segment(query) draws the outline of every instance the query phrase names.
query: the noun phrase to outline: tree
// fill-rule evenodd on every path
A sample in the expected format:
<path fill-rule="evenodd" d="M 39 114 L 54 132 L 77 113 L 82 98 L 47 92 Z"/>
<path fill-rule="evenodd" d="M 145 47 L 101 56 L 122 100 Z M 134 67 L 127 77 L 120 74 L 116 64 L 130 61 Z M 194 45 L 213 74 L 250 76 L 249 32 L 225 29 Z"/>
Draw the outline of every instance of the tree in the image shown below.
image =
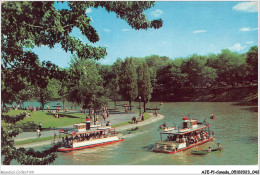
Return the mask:
<path fill-rule="evenodd" d="M 90 108 L 94 109 L 95 114 L 96 110 L 100 109 L 102 106 L 107 104 L 107 98 L 106 96 L 107 92 L 103 87 L 103 80 L 97 68 L 97 64 L 93 61 L 89 60 L 83 60 L 78 58 L 74 56 L 71 61 L 70 67 L 72 74 L 76 79 L 77 76 L 79 80 L 70 82 L 70 89 L 68 89 L 68 90 L 70 94 L 70 100 L 77 102 L 78 104 L 81 103 L 83 104 L 83 108 Z"/>
<path fill-rule="evenodd" d="M 80 29 L 83 35 L 85 35 L 92 44 L 99 40 L 99 36 L 94 28 L 90 24 L 91 18 L 86 15 L 85 10 L 91 7 L 95 8 L 102 7 L 109 12 L 115 12 L 117 16 L 124 20 L 133 28 L 137 30 L 142 29 L 154 28 L 156 29 L 162 27 L 162 19 L 156 20 L 148 21 L 143 13 L 143 11 L 153 6 L 155 2 L 112 2 L 98 1 L 92 2 L 88 1 L 82 2 L 67 2 L 70 9 L 55 9 L 55 2 L 45 1 L 30 1 L 10 2 L 6 1 L 1 4 L 1 56 L 2 60 L 1 64 L 2 86 L 1 93 L 5 103 L 9 102 L 15 99 L 13 95 L 25 88 L 27 82 L 45 89 L 48 84 L 48 80 L 54 78 L 61 80 L 65 77 L 62 73 L 65 72 L 50 62 L 39 62 L 38 56 L 29 49 L 36 47 L 45 46 L 53 48 L 55 44 L 60 44 L 65 51 L 69 51 L 76 54 L 80 59 L 99 59 L 104 57 L 107 53 L 105 47 L 95 47 L 84 43 L 78 39 L 70 35 L 73 28 L 76 27 Z M 22 149 L 18 150 L 21 152 L 15 152 L 12 145 L 13 141 L 13 137 L 18 134 L 14 134 L 9 136 L 1 136 L 11 140 L 2 142 L 2 153 L 5 157 L 5 164 L 9 164 L 13 158 L 22 159 L 25 154 L 29 156 L 36 154 L 32 151 L 28 152 Z M 45 154 L 41 154 L 42 162 L 38 158 L 36 162 L 27 159 L 21 164 L 47 164 L 52 162 L 55 157 L 52 153 L 50 159 L 44 159 Z M 2 120 L 9 120 L 10 115 L 2 115 Z"/>
<path fill-rule="evenodd" d="M 121 71 L 121 76 L 119 81 L 120 85 L 120 92 L 122 96 L 123 96 L 125 100 L 129 101 L 130 109 L 130 110 L 132 109 L 131 104 L 133 100 L 135 100 L 138 94 L 137 77 L 137 75 L 134 63 L 133 62 L 132 58 L 126 58 L 124 63 L 122 64 Z"/>
<path fill-rule="evenodd" d="M 182 66 L 183 61 L 182 59 L 178 59 L 173 62 L 161 68 L 157 73 L 157 84 L 160 85 L 158 89 L 158 93 L 161 97 L 160 96 L 160 100 L 165 99 L 168 97 L 172 96 L 174 94 L 181 94 L 183 89 L 185 85 L 188 81 L 188 75 L 187 73 L 183 73 L 181 69 L 181 64 Z"/>
<path fill-rule="evenodd" d="M 238 68 L 243 64 L 245 64 L 245 60 L 243 56 L 242 57 L 237 53 L 229 51 L 231 50 L 225 49 L 223 50 L 222 50 L 220 54 L 217 55 L 216 65 L 215 67 L 217 70 L 218 77 L 217 81 L 220 82 L 224 82 L 228 85 L 230 85 L 234 86 L 237 80 L 238 73 L 237 72 Z"/>
<path fill-rule="evenodd" d="M 5 74 L 5 70 L 11 67 L 15 72 L 12 77 L 17 81 L 13 81 L 11 86 L 4 86 L 12 89 L 2 89 L 2 93 L 6 93 L 3 95 L 11 99 L 11 95 L 10 91 L 18 91 L 23 89 L 25 85 L 24 85 L 23 81 L 18 81 L 20 77 L 28 77 L 27 81 L 34 83 L 38 83 L 46 87 L 47 85 L 45 78 L 41 73 L 38 62 L 38 56 L 29 50 L 35 46 L 40 46 L 44 45 L 53 48 L 55 44 L 60 44 L 65 51 L 69 51 L 76 54 L 79 58 L 86 59 L 95 59 L 97 60 L 104 57 L 107 53 L 105 47 L 95 47 L 84 43 L 78 39 L 70 35 L 73 28 L 76 27 L 80 29 L 83 35 L 85 35 L 91 43 L 99 42 L 99 36 L 94 28 L 90 24 L 91 18 L 87 16 L 85 12 L 87 8 L 93 7 L 94 8 L 102 7 L 109 12 L 115 12 L 117 16 L 124 20 L 135 30 L 152 28 L 159 29 L 162 25 L 162 19 L 148 21 L 143 13 L 143 11 L 153 6 L 155 2 L 107 2 L 103 1 L 87 2 L 67 2 L 70 9 L 58 9 L 54 7 L 55 2 L 49 2 L 39 1 L 35 2 L 31 1 L 11 2 L 7 1 L 1 4 L 2 8 L 1 23 L 1 42 L 2 48 L 1 52 L 2 60 L 2 70 Z M 43 66 L 51 70 L 49 73 L 55 78 L 61 78 L 56 66 L 50 62 L 43 62 Z M 58 75 L 54 73 L 58 71 Z M 3 81 L 7 81 L 5 78 Z"/>
<path fill-rule="evenodd" d="M 145 61 L 140 67 L 139 65 L 138 72 L 138 87 L 139 95 L 143 101 L 144 103 L 144 112 L 146 112 L 146 103 L 148 103 L 151 98 L 152 88 L 151 82 L 149 69 L 147 64 Z"/>
<path fill-rule="evenodd" d="M 26 117 L 26 113 L 25 112 L 15 116 L 11 116 L 7 115 L 7 110 L 2 109 L 2 120 L 5 122 L 2 122 L 1 133 L 1 153 L 3 157 L 3 164 L 6 165 L 10 165 L 10 164 L 13 159 L 17 160 L 20 163 L 24 165 L 41 165 L 50 164 L 54 161 L 57 156 L 56 153 L 55 153 L 60 145 L 58 144 L 53 145 L 53 146 L 46 150 L 42 151 L 34 151 L 33 149 L 25 150 L 25 149 L 21 147 L 17 149 L 14 145 L 14 141 L 13 138 L 18 135 L 21 131 L 21 129 L 17 127 L 17 122 L 24 119 Z"/>
<path fill-rule="evenodd" d="M 206 62 L 206 58 L 205 57 L 194 54 L 186 61 L 182 63 L 181 68 L 183 73 L 187 73 L 188 77 L 188 86 L 192 88 L 196 87 L 201 85 L 201 73 L 203 69 Z"/>
<path fill-rule="evenodd" d="M 163 67 L 169 64 L 170 62 L 170 61 L 169 57 L 163 56 L 160 57 L 159 55 L 150 55 L 152 56 L 148 56 L 144 58 L 148 65 L 150 73 L 151 81 L 153 88 L 156 88 L 156 80 L 157 82 L 156 78 L 158 70 L 159 70 Z"/>
<path fill-rule="evenodd" d="M 120 87 L 119 83 L 121 68 L 123 62 L 122 59 L 117 59 L 115 63 L 112 66 L 112 76 L 110 82 L 109 81 L 108 87 L 110 90 L 110 94 L 112 97 L 114 102 L 114 106 L 116 109 L 116 102 L 119 98 L 118 99 Z"/>
<path fill-rule="evenodd" d="M 249 65 L 250 73 L 251 71 L 251 77 L 250 75 L 251 80 L 258 80 L 258 47 L 256 46 L 252 46 L 254 47 L 251 47 L 247 53 L 246 63 Z"/>

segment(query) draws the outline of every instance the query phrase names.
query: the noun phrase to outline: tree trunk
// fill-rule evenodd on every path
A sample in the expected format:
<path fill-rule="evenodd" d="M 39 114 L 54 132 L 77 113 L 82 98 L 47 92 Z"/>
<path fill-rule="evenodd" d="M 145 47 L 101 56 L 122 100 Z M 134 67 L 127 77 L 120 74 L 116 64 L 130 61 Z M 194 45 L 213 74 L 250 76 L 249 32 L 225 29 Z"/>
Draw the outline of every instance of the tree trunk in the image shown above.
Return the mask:
<path fill-rule="evenodd" d="M 133 101 L 129 101 L 130 111 L 132 110 L 131 103 Z"/>
<path fill-rule="evenodd" d="M 146 102 L 144 100 L 143 105 L 144 103 L 144 112 L 146 112 Z"/>
<path fill-rule="evenodd" d="M 116 110 L 116 105 L 115 94 L 114 95 L 114 107 Z"/>
<path fill-rule="evenodd" d="M 41 106 L 42 110 L 44 110 L 44 104 L 45 106 L 44 97 L 42 95 L 40 98 Z"/>
<path fill-rule="evenodd" d="M 63 109 L 65 109 L 65 98 L 63 98 Z"/>
<path fill-rule="evenodd" d="M 96 109 L 94 107 L 94 126 L 96 123 Z"/>

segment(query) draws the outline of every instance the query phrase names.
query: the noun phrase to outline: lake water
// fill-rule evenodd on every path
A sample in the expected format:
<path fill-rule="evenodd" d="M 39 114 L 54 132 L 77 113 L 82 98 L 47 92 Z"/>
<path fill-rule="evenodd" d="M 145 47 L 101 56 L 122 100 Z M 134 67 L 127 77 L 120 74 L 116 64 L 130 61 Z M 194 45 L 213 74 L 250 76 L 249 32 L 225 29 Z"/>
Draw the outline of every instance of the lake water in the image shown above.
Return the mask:
<path fill-rule="evenodd" d="M 87 149 L 65 153 L 58 153 L 58 157 L 54 163 L 54 165 L 254 165 L 258 163 L 258 117 L 257 106 L 240 106 L 235 103 L 223 102 L 215 103 L 217 102 L 180 102 L 174 103 L 165 103 L 159 107 L 161 107 L 159 113 L 166 115 L 164 119 L 140 128 L 139 132 L 133 134 L 125 134 L 125 141 L 115 144 L 102 147 Z M 209 146 L 215 148 L 217 142 L 221 143 L 224 148 L 223 152 L 212 153 L 207 155 L 201 156 L 191 154 L 191 149 L 177 154 L 165 154 L 152 152 L 155 142 L 160 140 L 160 136 L 157 130 L 159 125 L 165 121 L 168 125 L 172 125 L 172 123 L 181 124 L 183 115 L 202 121 L 206 118 L 208 123 L 210 123 L 210 128 L 215 134 L 215 140 L 200 146 L 194 149 L 203 149 Z M 215 114 L 216 118 L 215 120 L 210 119 L 211 112 Z M 154 107 L 160 103 L 148 103 L 148 106 L 152 106 Z M 138 102 L 133 105 L 138 105 Z"/>

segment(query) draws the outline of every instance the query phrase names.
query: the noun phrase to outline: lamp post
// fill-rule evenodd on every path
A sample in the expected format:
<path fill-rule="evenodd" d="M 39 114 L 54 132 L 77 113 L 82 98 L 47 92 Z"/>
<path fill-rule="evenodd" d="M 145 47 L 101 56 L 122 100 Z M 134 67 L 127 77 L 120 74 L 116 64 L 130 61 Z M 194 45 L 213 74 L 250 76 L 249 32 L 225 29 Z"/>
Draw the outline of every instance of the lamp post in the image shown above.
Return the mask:
<path fill-rule="evenodd" d="M 141 100 L 141 96 L 139 96 L 139 116 L 141 116 L 141 105 L 140 104 Z"/>

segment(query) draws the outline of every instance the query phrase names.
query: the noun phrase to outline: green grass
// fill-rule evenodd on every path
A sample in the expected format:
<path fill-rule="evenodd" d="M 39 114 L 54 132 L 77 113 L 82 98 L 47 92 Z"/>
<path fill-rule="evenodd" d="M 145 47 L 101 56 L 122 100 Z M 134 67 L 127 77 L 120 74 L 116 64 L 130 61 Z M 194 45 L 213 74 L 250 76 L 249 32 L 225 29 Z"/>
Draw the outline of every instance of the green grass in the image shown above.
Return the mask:
<path fill-rule="evenodd" d="M 81 122 L 84 122 L 87 114 L 77 113 L 58 114 L 62 117 L 60 118 L 55 118 L 53 114 L 47 112 L 37 111 L 29 112 L 31 111 L 26 111 L 26 112 L 31 114 L 31 116 L 29 117 L 25 117 L 25 119 L 19 122 L 23 122 L 32 121 L 38 125 L 40 121 L 42 124 L 42 128 L 51 128 L 65 126 L 70 125 Z M 22 113 L 20 112 L 24 112 L 24 110 L 11 110 L 7 113 L 10 115 L 16 115 Z"/>

